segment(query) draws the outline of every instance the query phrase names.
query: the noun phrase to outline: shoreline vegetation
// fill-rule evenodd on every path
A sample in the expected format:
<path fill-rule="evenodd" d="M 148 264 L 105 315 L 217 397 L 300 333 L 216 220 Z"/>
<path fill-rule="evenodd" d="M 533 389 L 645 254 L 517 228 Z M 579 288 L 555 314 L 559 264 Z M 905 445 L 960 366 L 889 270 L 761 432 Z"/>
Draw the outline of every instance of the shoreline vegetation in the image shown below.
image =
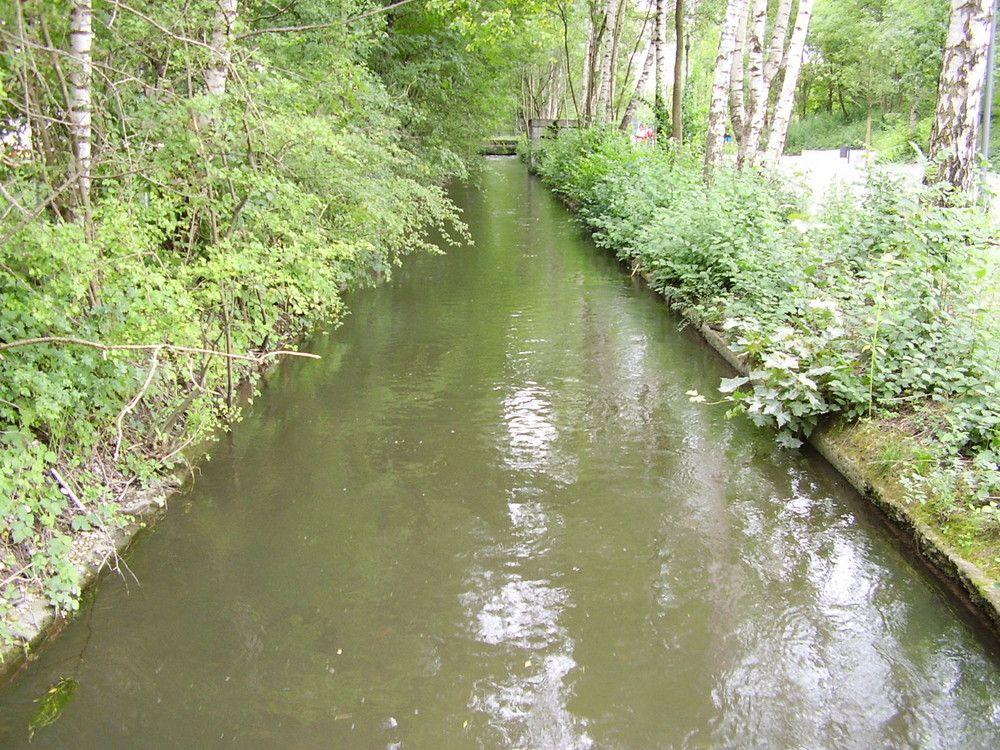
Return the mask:
<path fill-rule="evenodd" d="M 974 205 L 943 205 L 934 189 L 905 185 L 873 168 L 861 194 L 828 195 L 824 206 L 807 213 L 806 198 L 763 171 L 719 168 L 706 186 L 697 155 L 635 142 L 610 130 L 565 131 L 538 146 L 534 155 L 539 176 L 575 211 L 600 246 L 616 254 L 721 349 L 741 373 L 720 382 L 717 394 L 689 393 L 690 400 L 738 414 L 775 433 L 778 442 L 792 450 L 811 434 L 823 454 L 908 535 L 923 557 L 963 587 L 996 631 L 1000 632 L 1000 419 L 995 407 L 1000 380 L 1000 261 L 997 222 Z"/>

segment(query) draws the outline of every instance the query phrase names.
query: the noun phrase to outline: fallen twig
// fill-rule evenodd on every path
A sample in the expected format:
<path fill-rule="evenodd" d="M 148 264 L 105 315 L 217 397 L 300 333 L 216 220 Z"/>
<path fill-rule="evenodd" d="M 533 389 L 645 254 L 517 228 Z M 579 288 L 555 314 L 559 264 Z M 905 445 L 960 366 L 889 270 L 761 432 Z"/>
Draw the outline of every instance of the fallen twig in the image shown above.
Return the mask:
<path fill-rule="evenodd" d="M 116 419 L 116 439 L 113 454 L 113 460 L 117 461 L 119 459 L 120 447 L 123 435 L 122 432 L 122 421 L 126 414 L 134 408 L 145 393 L 152 381 L 156 371 L 158 362 L 158 357 L 162 347 L 155 347 L 153 351 L 150 371 L 140 390 L 119 413 Z"/>
<path fill-rule="evenodd" d="M 87 509 L 83 504 L 69 485 L 62 477 L 55 467 L 51 467 L 49 471 L 59 485 L 62 490 L 70 499 L 77 508 L 83 513 L 87 514 Z"/>

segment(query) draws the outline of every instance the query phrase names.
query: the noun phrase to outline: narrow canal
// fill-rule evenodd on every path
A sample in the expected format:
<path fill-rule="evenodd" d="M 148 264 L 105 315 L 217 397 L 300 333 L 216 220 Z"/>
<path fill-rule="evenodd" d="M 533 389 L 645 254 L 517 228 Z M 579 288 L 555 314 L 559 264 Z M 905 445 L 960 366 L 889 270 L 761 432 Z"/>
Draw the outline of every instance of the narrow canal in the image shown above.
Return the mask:
<path fill-rule="evenodd" d="M 413 257 L 389 285 L 350 296 L 351 314 L 341 328 L 312 342 L 322 362 L 289 361 L 132 557 L 129 576 L 106 579 L 92 604 L 20 679 L 0 693 L 0 747 L 45 749 L 368 748 L 452 749 L 473 748 L 994 748 L 1000 743 L 1000 671 L 988 637 L 899 546 L 844 483 L 816 459 L 780 452 L 765 433 L 724 417 L 724 408 L 690 403 L 685 391 L 711 392 L 725 368 L 691 331 L 680 330 L 663 305 L 588 241 L 562 207 L 513 160 L 491 160 L 481 186 L 457 193 L 477 244 L 438 256 Z M 29 739 L 28 724 L 46 691 L 62 678 L 79 681 L 60 718 Z"/>

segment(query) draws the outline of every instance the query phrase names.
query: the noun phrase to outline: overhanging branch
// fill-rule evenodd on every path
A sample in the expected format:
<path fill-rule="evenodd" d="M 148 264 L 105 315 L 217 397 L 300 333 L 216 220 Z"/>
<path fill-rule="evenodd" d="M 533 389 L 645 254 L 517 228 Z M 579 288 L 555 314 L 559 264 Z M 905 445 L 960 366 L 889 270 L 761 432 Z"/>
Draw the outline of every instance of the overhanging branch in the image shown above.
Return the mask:
<path fill-rule="evenodd" d="M 368 11 L 339 21 L 318 24 L 282 27 L 276 27 L 264 29 L 252 30 L 233 37 L 236 41 L 264 34 L 304 32 L 346 25 L 386 12 L 415 1 L 416 0 L 399 0 L 386 6 Z"/>

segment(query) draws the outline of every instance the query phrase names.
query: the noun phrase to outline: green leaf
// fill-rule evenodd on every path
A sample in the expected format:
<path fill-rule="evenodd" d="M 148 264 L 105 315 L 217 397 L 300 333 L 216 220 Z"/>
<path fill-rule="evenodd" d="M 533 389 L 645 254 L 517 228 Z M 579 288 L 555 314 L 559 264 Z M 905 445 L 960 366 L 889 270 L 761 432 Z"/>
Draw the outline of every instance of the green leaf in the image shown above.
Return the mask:
<path fill-rule="evenodd" d="M 724 378 L 720 381 L 719 390 L 722 393 L 731 393 L 733 392 L 742 386 L 750 382 L 748 377 L 739 376 L 732 378 Z"/>

